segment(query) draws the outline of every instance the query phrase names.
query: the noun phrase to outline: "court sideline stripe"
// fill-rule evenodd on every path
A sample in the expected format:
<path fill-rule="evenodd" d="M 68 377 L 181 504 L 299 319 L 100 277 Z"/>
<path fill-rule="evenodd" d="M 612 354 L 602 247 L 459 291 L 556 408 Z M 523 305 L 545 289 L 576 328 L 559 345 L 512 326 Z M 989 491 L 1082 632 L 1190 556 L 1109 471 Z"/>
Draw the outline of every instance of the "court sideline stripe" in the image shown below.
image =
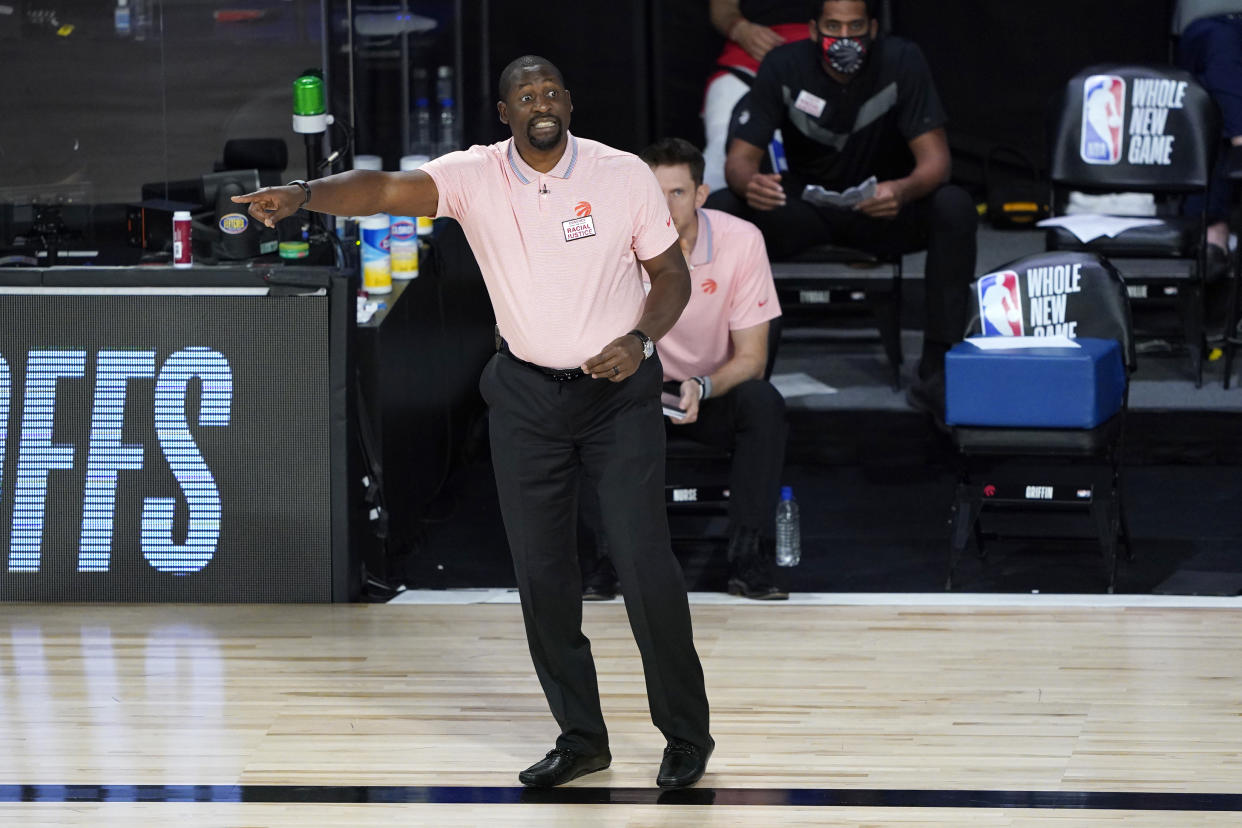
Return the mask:
<path fill-rule="evenodd" d="M 546 789 L 515 787 L 431 786 L 183 785 L 108 785 L 0 785 L 0 803 L 35 802 L 120 803 L 156 802 L 321 803 L 350 804 L 581 804 L 733 806 L 832 806 L 906 808 L 1071 809 L 1137 811 L 1242 811 L 1242 794 L 1167 792 L 857 789 L 704 788 L 664 790 L 653 788 L 566 787 Z"/>
<path fill-rule="evenodd" d="M 872 606 L 904 610 L 923 608 L 984 608 L 1030 610 L 1041 609 L 1242 609 L 1242 596 L 1207 596 L 1132 594 L 996 593 L 803 593 L 793 592 L 787 602 L 764 602 L 767 607 L 794 606 Z M 450 605 L 519 604 L 517 589 L 503 588 L 463 588 L 440 590 L 404 590 L 388 601 L 386 605 Z M 688 595 L 691 606 L 757 606 L 755 601 L 721 592 L 692 592 Z M 598 604 L 622 604 L 622 598 L 618 597 Z"/>

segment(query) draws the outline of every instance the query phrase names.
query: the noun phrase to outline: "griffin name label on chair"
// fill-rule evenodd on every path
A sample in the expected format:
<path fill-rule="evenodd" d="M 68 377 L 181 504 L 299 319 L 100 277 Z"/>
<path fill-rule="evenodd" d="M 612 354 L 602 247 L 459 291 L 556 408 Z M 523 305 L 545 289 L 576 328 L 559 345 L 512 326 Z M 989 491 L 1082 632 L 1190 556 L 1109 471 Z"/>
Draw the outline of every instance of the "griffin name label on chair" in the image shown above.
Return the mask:
<path fill-rule="evenodd" d="M 1169 110 L 1183 108 L 1188 82 L 1157 78 L 1139 78 L 1133 80 L 1128 132 L 1129 138 L 1124 159 L 1130 164 L 1144 166 L 1156 165 L 1171 166 L 1175 136 L 1167 134 Z M 1117 164 L 1122 158 L 1122 115 L 1125 110 L 1125 80 L 1118 75 L 1092 75 L 1084 83 L 1084 106 L 1080 155 L 1083 160 L 1092 164 Z"/>

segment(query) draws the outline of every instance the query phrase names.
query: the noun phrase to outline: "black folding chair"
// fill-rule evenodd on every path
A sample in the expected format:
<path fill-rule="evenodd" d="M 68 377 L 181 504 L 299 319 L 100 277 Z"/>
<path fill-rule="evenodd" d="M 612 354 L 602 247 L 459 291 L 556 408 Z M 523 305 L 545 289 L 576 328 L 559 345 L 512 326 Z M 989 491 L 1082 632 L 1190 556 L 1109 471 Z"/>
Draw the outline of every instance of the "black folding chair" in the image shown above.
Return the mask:
<path fill-rule="evenodd" d="M 1065 228 L 1050 228 L 1047 234 L 1047 250 L 1094 252 L 1108 257 L 1124 277 L 1137 311 L 1175 304 L 1181 319 L 1181 335 L 1188 346 L 1196 386 L 1200 385 L 1206 348 L 1204 292 L 1207 223 L 1205 211 L 1186 217 L 1178 212 L 1186 195 L 1206 192 L 1218 143 L 1218 113 L 1207 92 L 1187 72 L 1168 66 L 1126 65 L 1098 65 L 1086 68 L 1069 80 L 1053 115 L 1050 168 L 1053 215 L 1064 215 L 1071 190 L 1089 194 L 1146 193 L 1155 197 L 1158 223 L 1083 242 Z"/>
<path fill-rule="evenodd" d="M 1232 282 L 1230 286 L 1224 345 L 1224 368 L 1223 387 L 1228 390 L 1233 372 L 1233 362 L 1236 349 L 1242 342 L 1242 333 L 1238 330 L 1242 319 L 1242 251 L 1236 251 L 1233 258 Z M 1232 146 L 1228 158 L 1227 172 L 1231 181 L 1235 182 L 1235 187 L 1242 187 L 1242 146 Z M 1242 239 L 1242 204 L 1235 211 L 1235 215 L 1238 219 L 1235 232 Z"/>
<path fill-rule="evenodd" d="M 1128 526 L 1124 508 L 1121 457 L 1128 400 L 1128 380 L 1119 411 L 1094 428 L 1035 428 L 981 425 L 949 426 L 957 455 L 959 475 L 952 512 L 946 589 L 952 589 L 956 567 L 973 538 L 980 558 L 984 555 L 984 533 L 979 519 L 985 510 L 1003 510 L 1039 513 L 1052 509 L 1090 512 L 1108 572 L 1108 592 L 1115 590 L 1118 544 L 1131 554 Z M 1055 297 L 1061 333 L 1073 338 L 1113 339 L 1119 342 L 1127 381 L 1136 361 L 1126 285 L 1111 262 L 1095 253 L 1042 253 L 1020 259 L 978 279 L 972 286 L 975 312 L 966 336 L 992 335 L 1005 319 L 998 320 L 997 310 L 1009 312 L 1010 333 L 1034 334 L 1029 325 L 1032 304 L 1046 293 L 1038 281 L 1049 278 L 1058 266 L 1073 274 L 1075 290 Z M 1046 537 L 1041 516 L 1016 531 L 1005 533 L 1009 537 Z M 988 290 L 1000 275 L 1009 295 L 999 302 Z M 1049 486 L 1049 467 L 1061 466 L 1057 475 L 1068 482 Z M 949 395 L 954 394 L 954 377 L 949 376 Z M 953 402 L 950 398 L 948 415 L 953 420 Z M 971 393 L 986 393 L 986 389 L 970 389 Z"/>

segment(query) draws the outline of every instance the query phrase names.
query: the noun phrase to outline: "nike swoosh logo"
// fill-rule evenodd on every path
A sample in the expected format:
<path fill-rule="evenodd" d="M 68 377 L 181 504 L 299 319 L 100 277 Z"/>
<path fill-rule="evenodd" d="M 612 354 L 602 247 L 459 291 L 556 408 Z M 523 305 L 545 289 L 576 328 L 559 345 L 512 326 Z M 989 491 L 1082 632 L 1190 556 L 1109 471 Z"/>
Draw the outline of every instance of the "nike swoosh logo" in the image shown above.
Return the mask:
<path fill-rule="evenodd" d="M 769 300 L 765 300 L 758 303 L 758 307 L 763 307 L 767 304 Z"/>

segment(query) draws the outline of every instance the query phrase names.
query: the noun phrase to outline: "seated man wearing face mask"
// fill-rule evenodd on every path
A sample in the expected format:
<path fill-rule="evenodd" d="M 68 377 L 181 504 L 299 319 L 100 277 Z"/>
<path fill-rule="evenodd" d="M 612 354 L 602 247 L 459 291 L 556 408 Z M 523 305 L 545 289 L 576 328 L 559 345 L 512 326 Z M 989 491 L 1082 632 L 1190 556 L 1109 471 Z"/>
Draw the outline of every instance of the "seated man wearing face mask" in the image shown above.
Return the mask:
<path fill-rule="evenodd" d="M 757 224 L 774 259 L 788 258 L 813 245 L 832 243 L 880 254 L 902 254 L 926 248 L 924 346 L 911 401 L 920 408 L 943 414 L 943 354 L 961 337 L 965 322 L 966 286 L 974 276 L 977 215 L 971 198 L 962 188 L 949 184 L 950 155 L 944 127 L 946 117 L 923 55 L 914 43 L 895 36 L 878 37 L 877 0 L 812 0 L 808 5 L 810 39 L 775 47 L 763 60 L 748 98 L 735 114 L 736 126 L 725 163 L 729 190 L 714 193 L 706 206 L 730 212 Z M 840 192 L 871 177 L 877 177 L 874 196 L 851 208 L 815 205 L 802 197 L 808 184 Z M 789 170 L 783 174 L 759 171 L 775 130 L 780 129 Z"/>

